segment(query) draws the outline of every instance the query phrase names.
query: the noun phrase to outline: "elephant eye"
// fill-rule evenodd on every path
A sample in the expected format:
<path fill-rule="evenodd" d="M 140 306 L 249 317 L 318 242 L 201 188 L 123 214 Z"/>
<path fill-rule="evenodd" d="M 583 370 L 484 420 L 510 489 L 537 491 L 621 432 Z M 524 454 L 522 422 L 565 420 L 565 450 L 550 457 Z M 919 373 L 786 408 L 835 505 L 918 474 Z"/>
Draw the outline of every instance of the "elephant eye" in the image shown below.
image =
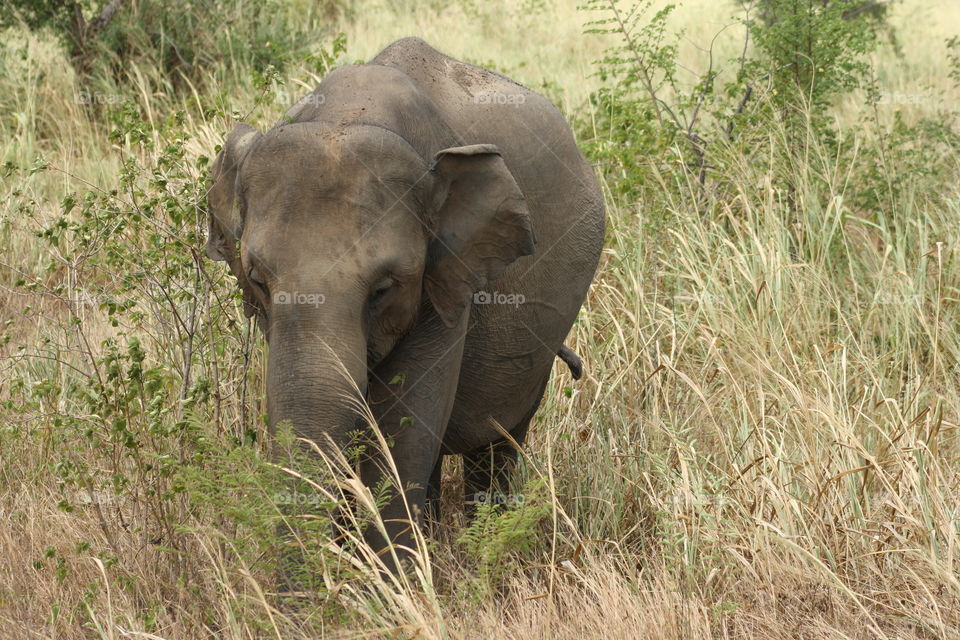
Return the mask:
<path fill-rule="evenodd" d="M 386 293 L 393 287 L 395 281 L 391 278 L 382 279 L 373 290 L 370 296 L 370 302 L 375 303 L 381 300 Z"/>
<path fill-rule="evenodd" d="M 264 297 L 269 299 L 269 291 L 267 285 L 263 282 L 262 278 L 256 268 L 254 267 L 248 271 L 247 277 L 249 282 L 257 288 Z"/>

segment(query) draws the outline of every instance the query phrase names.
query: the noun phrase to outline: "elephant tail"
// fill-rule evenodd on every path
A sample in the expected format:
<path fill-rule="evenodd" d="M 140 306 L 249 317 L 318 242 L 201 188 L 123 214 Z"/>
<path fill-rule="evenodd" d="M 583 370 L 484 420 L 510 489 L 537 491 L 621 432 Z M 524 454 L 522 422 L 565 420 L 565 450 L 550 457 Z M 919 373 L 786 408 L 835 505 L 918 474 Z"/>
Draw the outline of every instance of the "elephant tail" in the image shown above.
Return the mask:
<path fill-rule="evenodd" d="M 557 354 L 557 356 L 567 364 L 572 376 L 575 380 L 579 380 L 581 378 L 583 371 L 583 366 L 580 357 L 566 345 L 562 345 Z"/>

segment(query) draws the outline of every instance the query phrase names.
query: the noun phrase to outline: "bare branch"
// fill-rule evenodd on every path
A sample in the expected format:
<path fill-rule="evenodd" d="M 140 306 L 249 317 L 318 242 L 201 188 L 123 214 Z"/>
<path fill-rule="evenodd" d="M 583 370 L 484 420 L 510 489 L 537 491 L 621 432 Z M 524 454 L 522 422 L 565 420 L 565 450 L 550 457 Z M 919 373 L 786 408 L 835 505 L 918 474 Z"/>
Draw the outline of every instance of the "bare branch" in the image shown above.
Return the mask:
<path fill-rule="evenodd" d="M 94 37 L 108 25 L 122 4 L 124 0 L 111 0 L 103 9 L 99 15 L 91 21 L 87 27 L 85 34 L 86 39 Z"/>

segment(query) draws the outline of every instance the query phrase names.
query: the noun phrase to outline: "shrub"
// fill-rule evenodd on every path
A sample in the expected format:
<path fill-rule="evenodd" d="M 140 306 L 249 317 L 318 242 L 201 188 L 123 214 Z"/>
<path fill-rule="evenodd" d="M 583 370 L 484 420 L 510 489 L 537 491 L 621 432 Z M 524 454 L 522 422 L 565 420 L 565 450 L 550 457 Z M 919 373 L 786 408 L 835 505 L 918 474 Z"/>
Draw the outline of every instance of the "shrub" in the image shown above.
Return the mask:
<path fill-rule="evenodd" d="M 902 193 L 912 190 L 899 176 L 923 177 L 930 193 L 945 187 L 954 170 L 946 152 L 958 137 L 950 114 L 909 124 L 896 114 L 891 125 L 881 122 L 876 111 L 865 110 L 860 124 L 844 133 L 836 129 L 830 109 L 838 98 L 862 87 L 869 97 L 867 107 L 883 94 L 874 86 L 868 55 L 875 49 L 885 13 L 872 3 L 810 0 L 765 0 L 753 16 L 751 3 L 739 20 L 746 30 L 742 56 L 731 60 L 715 61 L 712 46 L 707 53 L 709 62 L 692 83 L 679 84 L 676 73 L 677 35 L 667 33 L 672 4 L 654 12 L 651 0 L 640 0 L 626 6 L 614 0 L 590 0 L 582 8 L 599 17 L 588 24 L 587 33 L 615 34 L 619 42 L 596 61 L 598 75 L 607 85 L 590 95 L 591 118 L 577 121 L 586 154 L 601 166 L 614 193 L 629 202 L 642 201 L 655 211 L 645 216 L 649 223 L 661 227 L 670 221 L 665 217 L 677 198 L 693 196 L 709 208 L 728 197 L 728 170 L 754 156 L 749 151 L 774 133 L 785 138 L 778 149 L 792 156 L 774 167 L 783 169 L 808 155 L 810 149 L 824 143 L 859 180 L 853 195 L 858 208 L 896 210 Z M 785 186 L 790 201 L 793 177 L 789 171 L 773 176 L 774 181 Z M 736 72 L 721 82 L 717 69 L 726 66 Z M 873 146 L 867 153 L 860 146 L 864 141 Z"/>
<path fill-rule="evenodd" d="M 813 0 L 766 0 L 763 5 L 763 18 L 746 20 L 756 51 L 746 72 L 756 77 L 766 76 L 771 93 L 769 103 L 783 121 L 792 122 L 811 114 L 822 128 L 822 120 L 828 118 L 827 109 L 834 98 L 868 82 L 870 69 L 866 57 L 877 45 L 875 23 L 868 18 L 869 12 L 851 11 L 849 2 L 821 2 Z"/>
<path fill-rule="evenodd" d="M 0 5 L 0 27 L 22 24 L 31 29 L 49 29 L 56 33 L 70 53 L 75 67 L 86 75 L 104 74 L 120 85 L 130 81 L 129 73 L 133 64 L 158 69 L 177 86 L 204 83 L 213 72 L 219 81 L 251 72 L 260 73 L 271 67 L 281 70 L 292 62 L 301 60 L 313 53 L 316 42 L 330 31 L 324 25 L 341 9 L 339 0 L 326 0 L 317 4 L 293 4 L 279 0 L 184 0 L 172 11 L 168 3 L 152 0 L 89 2 L 50 0 L 18 0 Z"/>

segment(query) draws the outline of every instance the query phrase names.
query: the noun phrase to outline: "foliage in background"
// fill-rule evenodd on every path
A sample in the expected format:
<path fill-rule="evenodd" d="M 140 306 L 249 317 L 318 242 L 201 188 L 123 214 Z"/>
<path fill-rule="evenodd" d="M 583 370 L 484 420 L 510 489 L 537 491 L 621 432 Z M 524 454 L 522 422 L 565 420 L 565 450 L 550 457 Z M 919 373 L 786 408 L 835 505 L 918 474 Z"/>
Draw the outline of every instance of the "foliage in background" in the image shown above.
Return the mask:
<path fill-rule="evenodd" d="M 871 78 L 867 57 L 877 46 L 876 21 L 868 18 L 869 12 L 850 11 L 850 2 L 821 2 L 814 0 L 766 0 L 763 4 L 764 19 L 747 19 L 746 23 L 755 48 L 754 59 L 745 69 L 741 80 L 752 86 L 762 77 L 770 92 L 768 98 L 781 120 L 793 126 L 801 126 L 804 113 L 814 114 L 818 121 L 813 123 L 817 129 L 827 130 L 829 115 L 828 108 L 833 100 L 844 93 L 864 85 Z M 793 140 L 802 150 L 802 140 L 796 135 Z"/>
<path fill-rule="evenodd" d="M 543 480 L 530 480 L 518 495 L 524 497 L 520 504 L 508 506 L 488 502 L 478 505 L 473 517 L 457 538 L 457 543 L 463 551 L 465 561 L 470 568 L 471 578 L 464 581 L 464 591 L 472 592 L 471 597 L 483 599 L 493 596 L 501 587 L 505 577 L 510 575 L 541 542 L 541 525 L 551 515 Z"/>
<path fill-rule="evenodd" d="M 183 0 L 172 10 L 171 4 L 155 0 L 113 0 L 101 3 L 54 0 L 10 0 L 0 4 L 0 28 L 24 23 L 31 29 L 50 29 L 64 42 L 78 71 L 99 83 L 98 91 L 112 87 L 134 86 L 136 79 L 128 74 L 134 64 L 161 70 L 174 89 L 180 90 L 214 81 L 220 83 L 249 73 L 262 74 L 270 70 L 281 72 L 289 65 L 312 55 L 317 44 L 331 34 L 330 23 L 343 10 L 339 0 L 325 0 L 319 3 L 291 2 L 280 0 Z"/>
<path fill-rule="evenodd" d="M 5 0 L 0 6 L 0 28 L 15 26 L 19 23 L 32 30 L 50 28 L 75 57 L 82 56 L 89 43 L 108 25 L 122 5 L 123 0 L 112 0 L 101 2 L 69 0 Z"/>
<path fill-rule="evenodd" d="M 590 96 L 594 120 L 584 124 L 585 151 L 590 158 L 600 163 L 611 178 L 611 183 L 621 196 L 634 200 L 641 191 L 657 186 L 659 181 L 657 167 L 701 153 L 700 140 L 690 137 L 690 145 L 676 146 L 677 142 L 693 123 L 682 121 L 687 112 L 678 113 L 660 97 L 663 92 L 672 90 L 675 96 L 683 96 L 676 86 L 676 42 L 667 32 L 668 19 L 676 5 L 669 4 L 651 15 L 652 0 L 642 0 L 625 8 L 618 3 L 605 0 L 589 0 L 581 9 L 600 16 L 587 22 L 587 34 L 614 34 L 620 42 L 605 52 L 605 56 L 597 62 L 597 74 L 608 85 Z"/>
<path fill-rule="evenodd" d="M 693 190 L 702 204 L 713 207 L 736 194 L 727 188 L 728 162 L 750 161 L 750 151 L 776 131 L 787 138 L 782 150 L 799 158 L 808 157 L 811 144 L 823 142 L 843 159 L 844 168 L 856 176 L 855 206 L 873 213 L 883 209 L 888 217 L 902 204 L 903 194 L 914 191 L 917 180 L 924 182 L 924 192 L 946 187 L 955 167 L 946 151 L 958 140 L 953 114 L 945 111 L 937 118 L 909 124 L 896 111 L 893 123 L 880 122 L 875 109 L 864 109 L 864 120 L 853 129 L 839 130 L 830 111 L 833 104 L 856 89 L 865 92 L 868 105 L 890 101 L 890 93 L 877 88 L 868 57 L 877 47 L 879 31 L 885 27 L 886 5 L 812 0 L 766 0 L 761 3 L 747 3 L 743 14 L 718 32 L 713 41 L 731 26 L 740 25 L 745 36 L 741 56 L 728 60 L 715 59 L 712 41 L 704 53 L 706 68 L 691 82 L 679 83 L 675 56 L 682 33 L 670 33 L 667 25 L 675 6 L 671 3 L 654 12 L 652 0 L 625 3 L 609 0 L 590 0 L 582 8 L 596 17 L 588 24 L 587 34 L 613 34 L 618 41 L 597 64 L 597 74 L 609 84 L 591 95 L 591 118 L 578 120 L 586 153 L 604 169 L 616 193 L 627 202 L 642 200 L 660 203 L 654 210 L 669 209 L 669 203 Z M 785 172 L 777 177 L 789 189 L 794 176 Z M 666 224 L 656 213 L 647 220 L 657 228 Z M 869 140 L 874 150 L 867 151 L 851 142 Z"/>
<path fill-rule="evenodd" d="M 827 9 L 839 8 L 845 19 L 858 19 L 862 17 L 866 17 L 880 24 L 885 24 L 889 16 L 891 6 L 894 0 L 824 0 L 820 4 Z M 755 7 L 761 19 L 768 23 L 777 22 L 780 18 L 780 13 L 783 9 L 783 4 L 781 0 L 737 0 L 741 4 L 751 7 Z M 800 3 L 794 3 L 797 10 L 805 5 Z"/>

